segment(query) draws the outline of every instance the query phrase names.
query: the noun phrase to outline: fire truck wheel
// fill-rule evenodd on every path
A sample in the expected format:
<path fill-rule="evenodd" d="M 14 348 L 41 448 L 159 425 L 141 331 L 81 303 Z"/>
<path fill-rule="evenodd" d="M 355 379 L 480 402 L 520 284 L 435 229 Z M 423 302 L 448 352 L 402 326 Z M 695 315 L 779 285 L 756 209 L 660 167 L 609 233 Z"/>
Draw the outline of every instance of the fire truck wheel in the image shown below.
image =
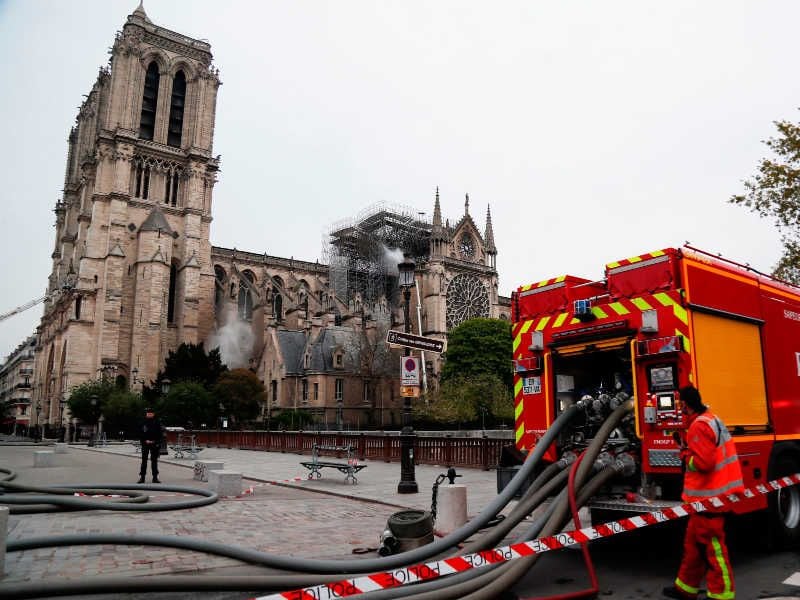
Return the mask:
<path fill-rule="evenodd" d="M 800 547 L 800 490 L 796 484 L 778 490 L 769 496 L 769 505 L 770 535 L 772 544 L 778 548 L 795 548 Z M 785 452 L 773 457 L 770 466 L 769 479 L 771 480 L 800 471 L 800 462 L 795 454 Z"/>

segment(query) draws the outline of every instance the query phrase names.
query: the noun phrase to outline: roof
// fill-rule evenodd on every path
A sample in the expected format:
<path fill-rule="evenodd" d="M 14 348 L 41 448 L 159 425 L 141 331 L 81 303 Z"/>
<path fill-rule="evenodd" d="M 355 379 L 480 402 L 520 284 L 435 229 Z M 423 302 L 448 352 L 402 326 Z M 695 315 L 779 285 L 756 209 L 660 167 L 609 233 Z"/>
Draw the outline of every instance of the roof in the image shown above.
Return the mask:
<path fill-rule="evenodd" d="M 304 330 L 296 331 L 279 329 L 276 333 L 281 354 L 283 357 L 287 375 L 298 375 L 303 373 L 303 358 L 305 353 L 306 341 L 306 334 Z"/>
<path fill-rule="evenodd" d="M 174 233 L 162 211 L 158 207 L 154 207 L 147 218 L 142 224 L 139 229 L 140 232 L 151 231 L 161 231 L 170 235 L 173 235 Z"/>

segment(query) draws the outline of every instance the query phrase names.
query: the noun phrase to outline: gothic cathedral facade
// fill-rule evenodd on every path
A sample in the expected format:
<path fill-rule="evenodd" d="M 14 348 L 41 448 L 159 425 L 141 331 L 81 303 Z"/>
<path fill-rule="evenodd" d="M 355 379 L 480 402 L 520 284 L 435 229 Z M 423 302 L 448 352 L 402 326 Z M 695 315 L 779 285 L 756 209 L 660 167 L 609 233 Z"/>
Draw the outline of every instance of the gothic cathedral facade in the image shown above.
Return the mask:
<path fill-rule="evenodd" d="M 402 403 L 396 383 L 399 367 L 384 342 L 387 329 L 403 327 L 403 311 L 391 276 L 377 295 L 352 284 L 343 294 L 334 266 L 212 246 L 210 240 L 213 191 L 221 159 L 213 154 L 216 101 L 220 81 L 208 43 L 154 25 L 140 5 L 127 19 L 112 48 L 109 66 L 101 69 L 70 133 L 63 200 L 56 203 L 56 236 L 44 313 L 38 328 L 33 397 L 42 412 L 42 423 L 61 425 L 66 417 L 64 403 L 72 386 L 109 375 L 137 390 L 155 379 L 168 353 L 182 343 L 205 343 L 207 348 L 219 346 L 227 365 L 252 369 L 266 385 L 268 400 L 262 415 L 266 420 L 273 410 L 305 409 L 326 426 L 384 426 L 398 423 Z M 478 316 L 508 319 L 509 299 L 498 295 L 497 254 L 489 209 L 482 233 L 470 214 L 468 196 L 463 216 L 453 225 L 442 218 L 438 189 L 431 220 L 411 219 L 418 244 L 415 293 L 410 306 L 414 332 L 441 338 L 465 319 Z M 427 374 L 434 386 L 441 365 L 438 357 L 427 357 Z M 383 210 L 381 227 L 408 216 Z M 351 283 L 358 274 L 344 270 Z"/>

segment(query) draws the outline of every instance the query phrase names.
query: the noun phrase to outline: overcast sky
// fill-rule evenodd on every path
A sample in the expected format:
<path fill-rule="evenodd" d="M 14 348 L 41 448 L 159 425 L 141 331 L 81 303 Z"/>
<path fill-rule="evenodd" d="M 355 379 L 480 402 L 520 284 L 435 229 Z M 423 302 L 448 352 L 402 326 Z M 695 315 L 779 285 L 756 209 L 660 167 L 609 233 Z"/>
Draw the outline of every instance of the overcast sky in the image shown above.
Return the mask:
<path fill-rule="evenodd" d="M 685 242 L 769 272 L 781 252 L 773 224 L 726 202 L 754 172 L 777 119 L 798 119 L 800 80 L 797 76 L 799 2 L 678 1 L 662 2 L 426 1 L 279 1 L 145 0 L 144 9 L 154 23 L 210 42 L 221 77 L 214 152 L 222 155 L 222 170 L 216 187 L 211 234 L 212 244 L 308 260 L 322 259 L 322 238 L 332 224 L 379 202 L 406 205 L 431 215 L 436 185 L 440 188 L 443 214 L 453 222 L 463 214 L 465 193 L 469 193 L 471 214 L 483 231 L 487 204 L 491 205 L 502 295 L 521 285 L 566 273 L 600 280 L 606 262 Z M 115 37 L 138 0 L 0 0 L 0 55 L 4 64 L 0 98 L 0 242 L 5 272 L 0 314 L 43 294 L 51 267 L 55 202 L 61 197 L 68 135 L 84 94 L 88 93 Z M 0 359 L 35 329 L 42 311 L 41 305 L 0 323 Z"/>

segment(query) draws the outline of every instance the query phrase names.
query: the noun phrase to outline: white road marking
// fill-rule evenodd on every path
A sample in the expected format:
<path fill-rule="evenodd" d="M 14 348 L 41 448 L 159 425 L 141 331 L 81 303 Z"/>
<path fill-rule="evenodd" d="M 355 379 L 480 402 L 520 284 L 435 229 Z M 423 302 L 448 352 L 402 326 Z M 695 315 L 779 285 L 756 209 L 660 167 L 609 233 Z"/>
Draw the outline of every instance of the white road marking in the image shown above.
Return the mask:
<path fill-rule="evenodd" d="M 800 586 L 800 572 L 796 572 L 785 580 L 783 582 L 784 585 Z"/>

